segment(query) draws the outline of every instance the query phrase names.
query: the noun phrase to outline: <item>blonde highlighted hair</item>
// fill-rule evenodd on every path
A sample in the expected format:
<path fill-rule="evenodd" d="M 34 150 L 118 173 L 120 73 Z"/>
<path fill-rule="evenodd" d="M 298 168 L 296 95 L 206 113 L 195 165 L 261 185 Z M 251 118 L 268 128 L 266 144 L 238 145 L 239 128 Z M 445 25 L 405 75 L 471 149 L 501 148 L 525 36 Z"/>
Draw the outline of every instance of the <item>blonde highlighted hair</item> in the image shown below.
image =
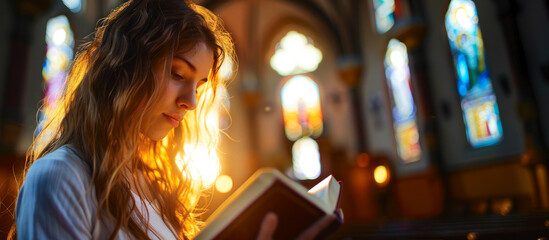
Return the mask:
<path fill-rule="evenodd" d="M 125 231 L 140 239 L 148 239 L 147 232 L 149 228 L 147 221 L 136 209 L 136 203 L 132 191 L 142 199 L 157 203 L 161 217 L 172 226 L 174 233 L 183 239 L 192 238 L 199 228 L 194 211 L 196 199 L 200 194 L 200 188 L 193 184 L 188 166 L 178 167 L 177 157 L 185 155 L 184 144 L 201 144 L 215 152 L 219 137 L 219 129 L 206 124 L 206 116 L 212 111 L 217 111 L 216 90 L 226 84 L 217 74 L 226 57 L 234 58 L 233 42 L 218 18 L 207 9 L 183 0 L 130 0 L 119 7 L 100 23 L 92 40 L 82 46 L 70 70 L 62 96 L 52 109 L 46 109 L 47 119 L 40 134 L 36 137 L 27 154 L 27 171 L 33 162 L 64 145 L 70 144 L 90 168 L 93 186 L 98 200 L 97 217 L 104 221 L 112 221 L 116 226 L 110 238 L 114 239 L 119 230 Z M 198 89 L 196 110 L 187 113 L 181 125 L 169 133 L 163 141 L 154 141 L 143 136 L 140 129 L 144 113 L 149 111 L 159 97 L 161 87 L 153 71 L 154 64 L 161 62 L 170 63 L 174 52 L 191 51 L 201 41 L 214 52 L 213 63 L 207 83 Z"/>

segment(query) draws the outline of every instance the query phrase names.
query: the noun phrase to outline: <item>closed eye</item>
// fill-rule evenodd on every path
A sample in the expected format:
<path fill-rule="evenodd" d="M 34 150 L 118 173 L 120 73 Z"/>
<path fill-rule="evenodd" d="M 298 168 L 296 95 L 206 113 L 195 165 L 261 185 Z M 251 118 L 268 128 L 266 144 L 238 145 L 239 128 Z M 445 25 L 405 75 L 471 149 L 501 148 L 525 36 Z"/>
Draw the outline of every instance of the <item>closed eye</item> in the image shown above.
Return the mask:
<path fill-rule="evenodd" d="M 171 74 L 174 79 L 179 80 L 184 80 L 184 78 L 180 75 L 174 72 L 171 73 Z"/>

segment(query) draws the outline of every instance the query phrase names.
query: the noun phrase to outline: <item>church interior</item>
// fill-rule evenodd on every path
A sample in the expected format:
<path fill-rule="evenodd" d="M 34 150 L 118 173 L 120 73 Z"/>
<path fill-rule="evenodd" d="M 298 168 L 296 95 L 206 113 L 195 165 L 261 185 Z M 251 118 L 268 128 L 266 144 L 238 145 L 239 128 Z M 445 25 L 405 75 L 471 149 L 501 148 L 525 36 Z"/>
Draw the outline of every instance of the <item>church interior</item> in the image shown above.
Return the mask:
<path fill-rule="evenodd" d="M 208 179 L 210 197 L 205 218 L 257 170 L 264 167 L 276 168 L 308 188 L 330 175 L 343 182 L 341 205 L 345 221 L 328 239 L 549 239 L 549 47 L 549 0 L 194 0 L 221 18 L 234 41 L 237 61 L 224 63 L 220 74 L 230 82 L 222 92 L 224 108 L 213 121 L 223 130 L 218 153 L 197 152 L 194 164 Z M 0 60 L 0 237 L 5 237 L 12 223 L 19 176 L 25 161 L 25 154 L 44 116 L 38 112 L 42 99 L 54 96 L 62 84 L 78 47 L 105 16 L 125 0 L 12 0 L 0 2 Z"/>

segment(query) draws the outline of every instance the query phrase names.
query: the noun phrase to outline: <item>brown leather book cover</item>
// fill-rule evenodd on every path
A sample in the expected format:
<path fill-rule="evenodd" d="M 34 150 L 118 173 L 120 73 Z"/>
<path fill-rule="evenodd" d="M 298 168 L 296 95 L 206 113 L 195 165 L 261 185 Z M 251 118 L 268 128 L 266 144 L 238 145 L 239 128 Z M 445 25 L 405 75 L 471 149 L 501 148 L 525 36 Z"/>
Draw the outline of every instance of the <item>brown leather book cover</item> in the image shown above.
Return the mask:
<path fill-rule="evenodd" d="M 273 239 L 295 239 L 302 232 L 322 217 L 339 209 L 339 199 L 341 191 L 340 183 L 330 176 L 326 181 L 321 181 L 321 188 L 328 188 L 324 195 L 331 194 L 337 198 L 336 203 L 329 203 L 307 192 L 306 188 L 274 169 L 261 169 L 255 174 L 224 202 L 208 220 L 207 225 L 195 239 L 256 239 L 263 219 L 267 213 L 272 212 L 276 213 L 278 217 L 278 224 Z M 340 225 L 341 219 L 321 233 L 324 235 L 328 234 Z"/>

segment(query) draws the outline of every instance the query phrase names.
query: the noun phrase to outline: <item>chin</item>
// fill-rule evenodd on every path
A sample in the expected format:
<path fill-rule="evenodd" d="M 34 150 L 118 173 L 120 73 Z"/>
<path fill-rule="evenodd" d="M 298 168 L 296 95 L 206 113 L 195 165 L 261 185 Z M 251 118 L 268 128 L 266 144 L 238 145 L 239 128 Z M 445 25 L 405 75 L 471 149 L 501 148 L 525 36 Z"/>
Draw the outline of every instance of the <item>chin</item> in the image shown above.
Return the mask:
<path fill-rule="evenodd" d="M 163 131 L 161 132 L 160 131 L 156 132 L 147 134 L 144 135 L 146 136 L 150 139 L 154 141 L 160 141 L 166 137 L 169 131 Z"/>

